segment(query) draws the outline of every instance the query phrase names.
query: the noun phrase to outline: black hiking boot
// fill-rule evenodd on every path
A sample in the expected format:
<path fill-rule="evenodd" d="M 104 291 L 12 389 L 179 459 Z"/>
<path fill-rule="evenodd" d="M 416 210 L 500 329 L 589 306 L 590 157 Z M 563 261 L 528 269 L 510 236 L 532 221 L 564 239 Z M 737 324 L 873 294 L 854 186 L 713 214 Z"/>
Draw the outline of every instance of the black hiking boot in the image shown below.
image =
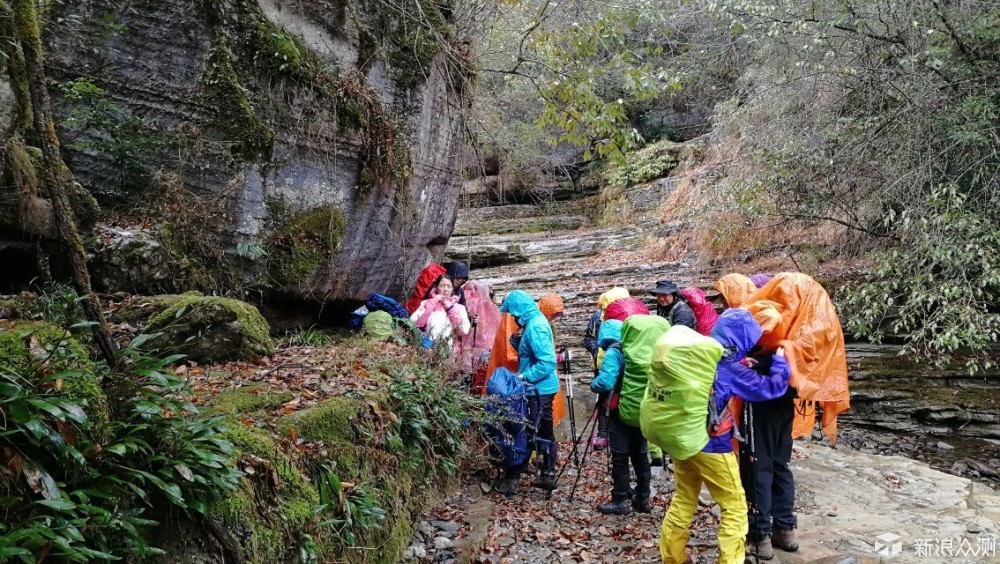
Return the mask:
<path fill-rule="evenodd" d="M 633 505 L 632 501 L 627 497 L 616 501 L 614 499 L 607 503 L 599 504 L 597 508 L 599 512 L 603 514 L 620 515 L 626 515 L 632 512 Z"/>
<path fill-rule="evenodd" d="M 532 486 L 547 491 L 552 491 L 556 489 L 556 475 L 552 472 L 543 472 L 532 482 Z"/>
<path fill-rule="evenodd" d="M 520 491 L 519 480 L 515 479 L 502 479 L 496 489 L 497 492 L 509 498 L 516 496 Z"/>
<path fill-rule="evenodd" d="M 644 499 L 636 499 L 632 501 L 632 509 L 637 512 L 646 514 L 651 513 L 652 508 L 650 502 L 648 498 Z"/>

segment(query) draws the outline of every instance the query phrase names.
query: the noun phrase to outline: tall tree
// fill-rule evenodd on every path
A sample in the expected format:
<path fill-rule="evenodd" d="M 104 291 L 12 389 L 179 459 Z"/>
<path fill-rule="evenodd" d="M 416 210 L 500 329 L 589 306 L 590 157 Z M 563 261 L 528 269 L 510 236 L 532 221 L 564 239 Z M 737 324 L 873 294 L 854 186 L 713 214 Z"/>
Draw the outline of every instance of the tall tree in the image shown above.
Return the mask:
<path fill-rule="evenodd" d="M 8 51 L 20 51 L 24 66 L 7 64 L 15 92 L 27 92 L 28 100 L 19 95 L 18 104 L 30 104 L 30 108 L 20 107 L 17 114 L 24 118 L 21 125 L 27 126 L 27 115 L 31 115 L 30 129 L 26 138 L 38 144 L 43 154 L 43 167 L 39 172 L 52 206 L 57 234 L 70 262 L 74 287 L 79 295 L 83 297 L 82 305 L 89 320 L 96 346 L 109 365 L 114 366 L 117 361 L 117 351 L 99 301 L 91 286 L 86 256 L 69 197 L 75 181 L 61 156 L 59 139 L 55 129 L 45 75 L 43 53 L 38 15 L 34 0 L 13 0 L 11 6 L 0 0 L 0 18 L 10 20 L 14 45 Z"/>

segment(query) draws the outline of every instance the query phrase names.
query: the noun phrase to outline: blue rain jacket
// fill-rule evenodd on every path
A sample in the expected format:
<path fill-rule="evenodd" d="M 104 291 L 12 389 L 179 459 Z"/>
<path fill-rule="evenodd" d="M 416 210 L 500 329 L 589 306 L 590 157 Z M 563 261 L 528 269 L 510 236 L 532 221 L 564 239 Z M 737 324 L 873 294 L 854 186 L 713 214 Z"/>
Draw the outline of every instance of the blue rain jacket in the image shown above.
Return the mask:
<path fill-rule="evenodd" d="M 763 331 L 759 324 L 747 310 L 732 308 L 722 313 L 712 331 L 711 336 L 724 347 L 725 352 L 718 365 L 716 378 L 713 391 L 717 409 L 721 412 L 734 396 L 753 402 L 770 400 L 783 396 L 787 391 L 790 372 L 786 358 L 775 355 L 768 376 L 764 376 L 749 368 L 740 362 L 761 337 Z M 732 452 L 731 433 L 716 437 L 712 437 L 702 452 L 715 453 Z"/>
<path fill-rule="evenodd" d="M 600 326 L 597 342 L 600 348 L 605 350 L 603 360 L 597 375 L 591 384 L 591 390 L 598 394 L 611 391 L 616 387 L 625 367 L 625 360 L 620 347 L 609 348 L 616 344 L 621 344 L 621 338 L 623 323 L 618 320 L 606 320 Z"/>
<path fill-rule="evenodd" d="M 550 325 L 538 308 L 534 300 L 525 291 L 515 290 L 508 295 L 501 304 L 500 313 L 510 313 L 524 330 L 517 347 L 518 357 L 518 372 L 527 384 L 531 384 L 539 395 L 556 394 L 559 390 L 559 383 L 556 371 L 557 365 L 552 331 Z"/>

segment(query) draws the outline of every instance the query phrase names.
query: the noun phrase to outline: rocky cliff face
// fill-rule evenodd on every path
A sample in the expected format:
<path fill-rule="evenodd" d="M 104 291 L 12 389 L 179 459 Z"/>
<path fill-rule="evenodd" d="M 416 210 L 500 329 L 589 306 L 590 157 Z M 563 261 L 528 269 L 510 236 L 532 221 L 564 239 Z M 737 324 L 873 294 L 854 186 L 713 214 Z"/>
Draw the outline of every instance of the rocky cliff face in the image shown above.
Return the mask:
<path fill-rule="evenodd" d="M 454 224 L 459 190 L 455 175 L 469 53 L 447 7 L 433 0 L 388 3 L 377 0 L 178 0 L 174 2 L 77 0 L 53 6 L 47 28 L 48 60 L 67 158 L 79 181 L 101 201 L 103 212 L 93 242 L 95 278 L 106 290 L 161 291 L 192 289 L 230 291 L 236 287 L 261 288 L 297 297 L 334 300 L 362 298 L 373 292 L 402 292 L 429 258 L 438 258 Z"/>

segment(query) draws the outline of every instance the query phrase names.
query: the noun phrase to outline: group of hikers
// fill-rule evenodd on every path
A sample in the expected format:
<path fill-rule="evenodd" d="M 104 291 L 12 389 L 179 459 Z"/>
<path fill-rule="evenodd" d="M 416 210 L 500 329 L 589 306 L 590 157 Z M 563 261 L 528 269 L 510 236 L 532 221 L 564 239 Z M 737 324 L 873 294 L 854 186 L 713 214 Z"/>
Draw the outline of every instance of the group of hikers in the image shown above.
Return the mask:
<path fill-rule="evenodd" d="M 595 369 L 590 388 L 599 397 L 591 417 L 590 448 L 610 450 L 612 498 L 596 507 L 602 514 L 650 513 L 651 467 L 671 459 L 675 489 L 662 525 L 659 549 L 664 562 L 684 563 L 691 524 L 703 484 L 721 509 L 718 533 L 720 563 L 742 563 L 747 552 L 764 561 L 773 558 L 774 550 L 797 551 L 794 480 L 790 467 L 793 438 L 811 434 L 819 411 L 822 431 L 835 441 L 837 415 L 848 408 L 846 356 L 840 324 L 827 292 L 813 279 L 801 273 L 782 273 L 775 276 L 728 274 L 715 283 L 721 314 L 702 288 L 679 288 L 673 281 L 661 280 L 647 290 L 657 303 L 654 311 L 624 288 L 612 288 L 600 295 L 582 340 Z M 570 359 L 565 349 L 557 350 L 554 329 L 565 310 L 559 294 L 544 295 L 536 302 L 525 290 L 511 290 L 497 308 L 488 285 L 469 280 L 469 267 L 461 262 L 425 268 L 407 308 L 410 322 L 435 346 L 445 347 L 472 375 L 471 390 L 503 405 L 504 419 L 493 436 L 504 468 L 496 490 L 510 498 L 521 493 L 521 476 L 528 471 L 535 453 L 532 486 L 550 492 L 557 487 L 559 455 L 554 430 L 566 409 L 565 388 L 573 386 L 567 370 L 561 383 L 557 368 Z M 574 449 L 585 438 L 573 436 Z"/>

